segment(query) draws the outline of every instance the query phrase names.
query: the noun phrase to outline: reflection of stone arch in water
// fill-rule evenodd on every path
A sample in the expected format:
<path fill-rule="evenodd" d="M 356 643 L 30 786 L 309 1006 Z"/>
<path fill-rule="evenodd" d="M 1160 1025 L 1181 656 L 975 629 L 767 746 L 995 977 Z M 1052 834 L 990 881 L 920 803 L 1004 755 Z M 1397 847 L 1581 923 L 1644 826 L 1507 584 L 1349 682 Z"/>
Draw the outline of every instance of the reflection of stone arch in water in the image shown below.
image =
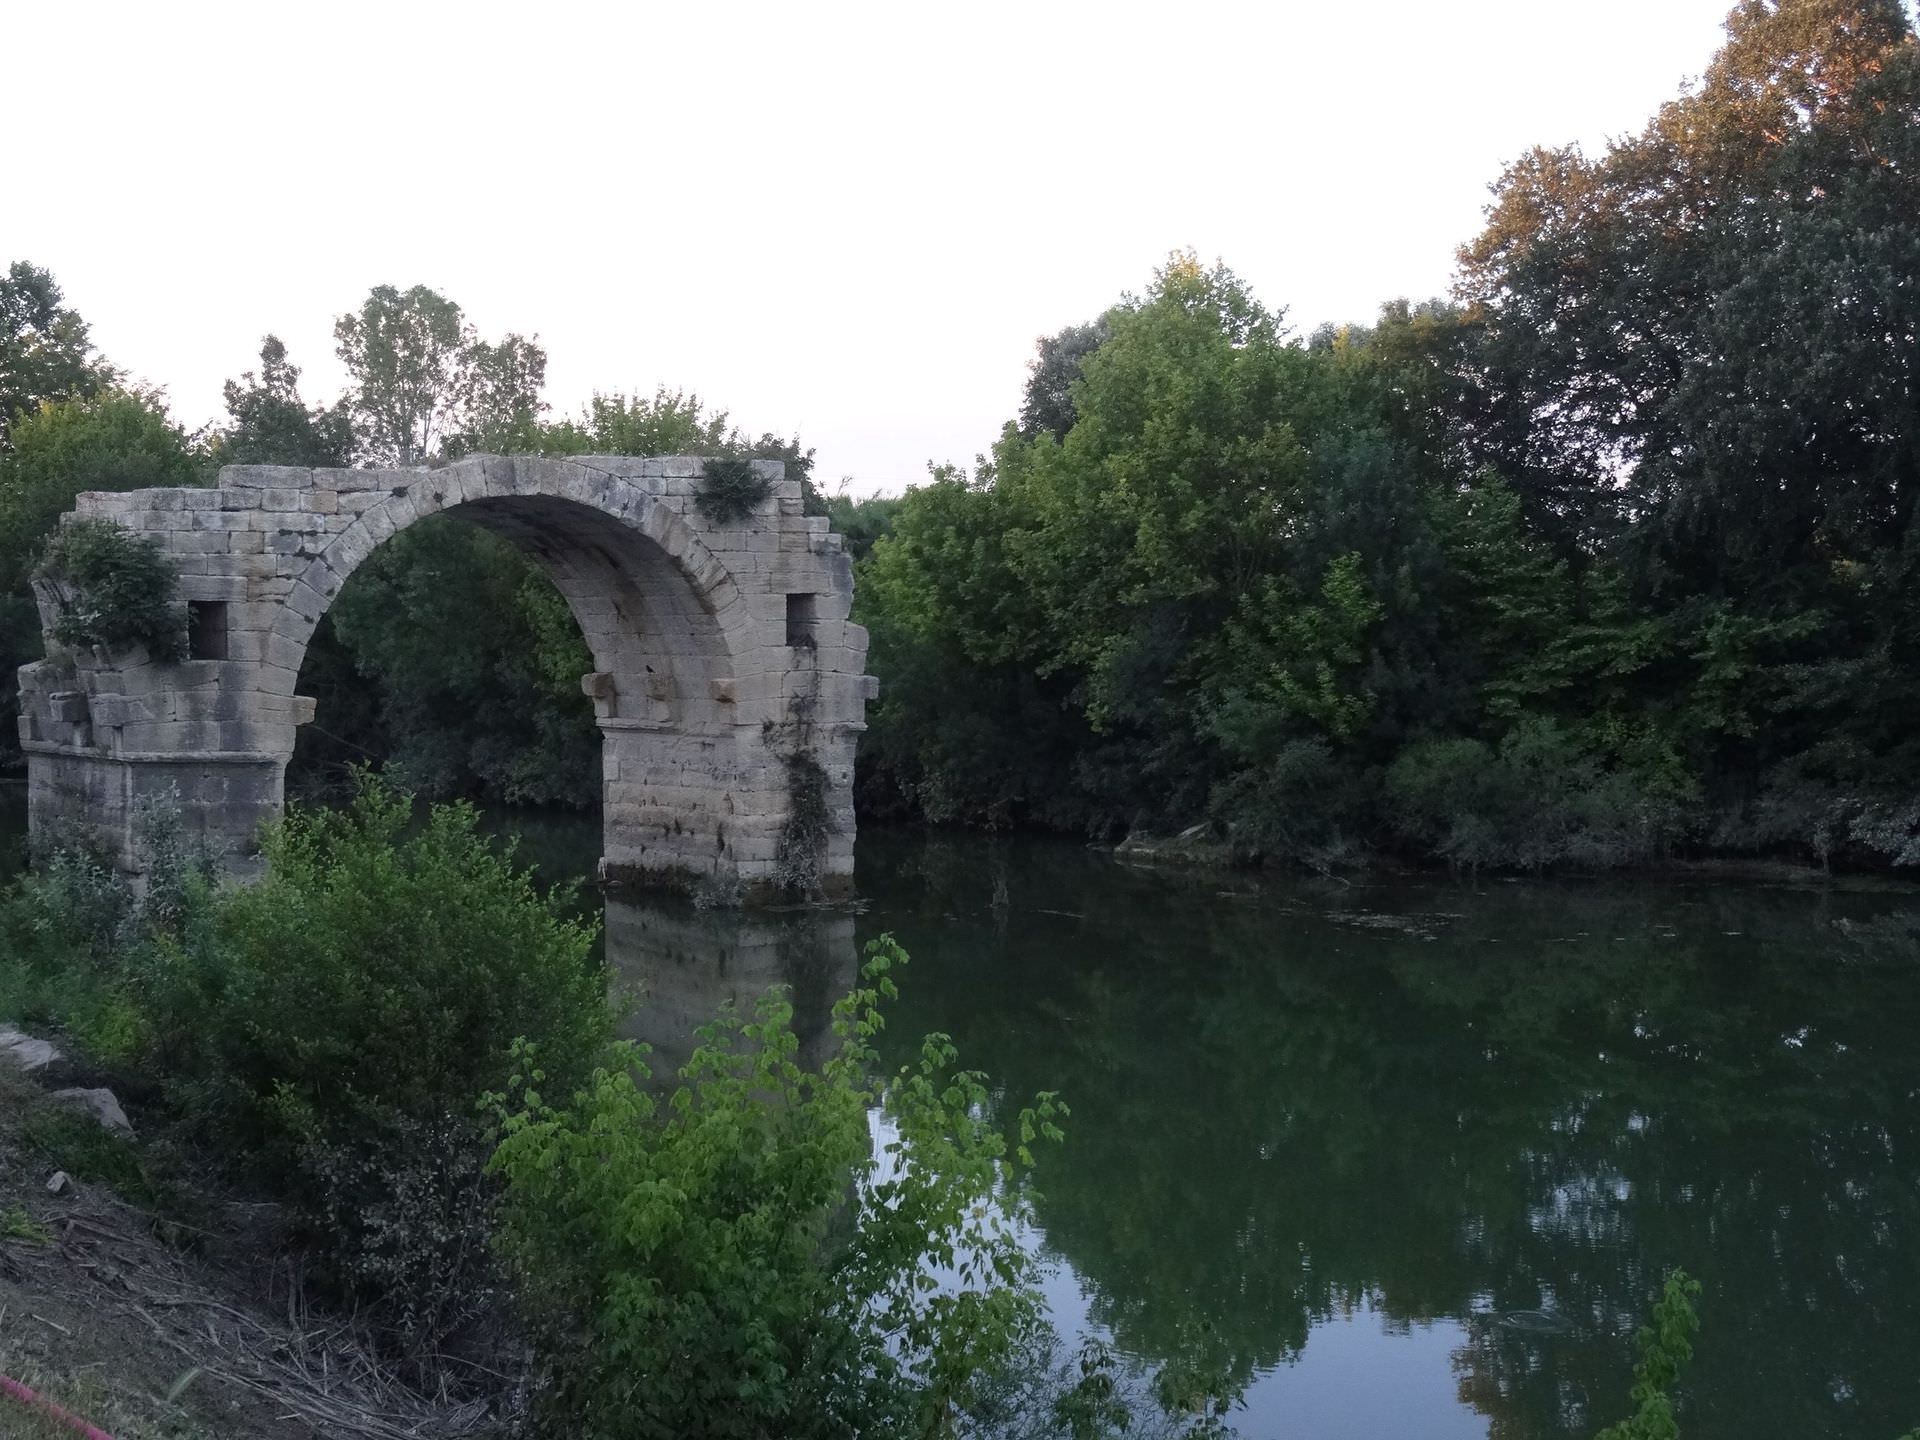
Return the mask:
<path fill-rule="evenodd" d="M 605 938 L 607 959 L 616 981 L 636 992 L 640 1004 L 625 1026 L 626 1037 L 647 1042 L 655 1052 L 650 1065 L 656 1077 L 670 1076 L 684 1064 L 694 1047 L 696 1030 L 712 1021 L 727 1002 L 748 1016 L 761 997 L 777 987 L 789 992 L 801 1065 L 817 1069 L 832 1053 L 831 1009 L 858 981 L 858 957 L 853 916 L 816 909 L 785 914 L 747 913 L 650 904 L 610 893 L 606 899 Z"/>
<path fill-rule="evenodd" d="M 852 864 L 851 754 L 872 684 L 863 674 L 866 632 L 848 621 L 852 567 L 823 518 L 804 516 L 800 486 L 777 462 L 754 462 L 769 494 L 747 517 L 721 524 L 701 514 L 697 502 L 705 462 L 695 459 L 471 457 L 439 469 L 381 470 L 226 467 L 216 488 L 82 494 L 75 511 L 155 538 L 178 567 L 190 659 L 162 664 L 140 649 L 79 651 L 51 639 L 54 623 L 75 597 L 51 581 L 36 584 L 50 658 L 21 670 L 21 742 L 29 757 L 31 822 L 37 836 L 74 823 L 91 830 L 128 869 L 138 868 L 133 819 L 143 800 L 177 794 L 188 832 L 244 867 L 259 821 L 278 813 L 297 726 L 313 718 L 313 702 L 295 693 L 309 638 L 354 571 L 387 537 L 429 515 L 450 512 L 505 537 L 542 568 L 565 598 L 595 659 L 583 682 L 603 732 L 603 867 L 614 879 L 737 884 L 749 895 L 773 889 L 801 761 L 824 773 L 829 821 L 816 866 L 826 889 L 850 888 Z"/>

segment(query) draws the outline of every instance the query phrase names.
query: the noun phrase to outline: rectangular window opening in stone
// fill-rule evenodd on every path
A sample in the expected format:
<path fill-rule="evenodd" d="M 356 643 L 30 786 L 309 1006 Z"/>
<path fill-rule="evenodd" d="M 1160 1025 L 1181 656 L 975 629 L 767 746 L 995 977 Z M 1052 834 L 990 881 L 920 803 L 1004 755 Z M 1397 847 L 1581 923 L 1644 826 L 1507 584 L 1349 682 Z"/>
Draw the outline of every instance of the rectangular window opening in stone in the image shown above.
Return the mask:
<path fill-rule="evenodd" d="M 228 607 L 225 601 L 188 601 L 188 637 L 190 658 L 198 660 L 224 660 L 228 658 Z"/>
<path fill-rule="evenodd" d="M 818 618 L 817 605 L 818 595 L 811 593 L 791 593 L 787 595 L 786 620 L 786 641 L 789 646 L 802 646 L 810 648 L 815 645 L 815 634 Z"/>

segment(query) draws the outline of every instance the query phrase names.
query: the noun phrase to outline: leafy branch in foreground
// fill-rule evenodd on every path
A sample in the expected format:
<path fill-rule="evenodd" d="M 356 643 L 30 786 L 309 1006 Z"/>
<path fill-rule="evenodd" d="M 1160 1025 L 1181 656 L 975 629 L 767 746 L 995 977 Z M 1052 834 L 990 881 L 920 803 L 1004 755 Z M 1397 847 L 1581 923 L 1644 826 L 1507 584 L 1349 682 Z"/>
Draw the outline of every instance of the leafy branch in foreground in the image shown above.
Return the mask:
<path fill-rule="evenodd" d="M 530 1045 L 508 1097 L 494 1096 L 503 1135 L 492 1166 L 506 1183 L 502 1247 L 514 1263 L 542 1375 L 540 1413 L 569 1436 L 953 1436 L 989 1377 L 1013 1361 L 1045 1326 L 1034 1260 L 1018 1242 L 1028 1200 L 1017 1179 L 1038 1140 L 1058 1140 L 1065 1107 L 1045 1093 L 1003 1134 L 983 1075 L 959 1069 L 948 1038 L 928 1036 L 916 1063 L 882 1077 L 873 1044 L 903 951 L 888 937 L 868 946 L 867 983 L 835 1008 L 839 1053 L 817 1074 L 801 1068 L 785 999 L 765 998 L 749 1018 L 723 1011 L 662 1100 L 650 1084 L 642 1046 L 628 1046 L 571 1101 L 551 1104 L 539 1091 L 547 1077 Z M 876 1155 L 868 1115 L 886 1113 L 886 1136 Z"/>
<path fill-rule="evenodd" d="M 1642 1327 L 1635 1338 L 1640 1357 L 1635 1366 L 1632 1396 L 1638 1408 L 1629 1418 L 1598 1433 L 1594 1440 L 1676 1440 L 1680 1433 L 1672 1392 L 1691 1357 L 1699 1322 L 1693 1302 L 1701 1292 L 1700 1283 L 1677 1269 L 1668 1276 L 1649 1325 Z"/>

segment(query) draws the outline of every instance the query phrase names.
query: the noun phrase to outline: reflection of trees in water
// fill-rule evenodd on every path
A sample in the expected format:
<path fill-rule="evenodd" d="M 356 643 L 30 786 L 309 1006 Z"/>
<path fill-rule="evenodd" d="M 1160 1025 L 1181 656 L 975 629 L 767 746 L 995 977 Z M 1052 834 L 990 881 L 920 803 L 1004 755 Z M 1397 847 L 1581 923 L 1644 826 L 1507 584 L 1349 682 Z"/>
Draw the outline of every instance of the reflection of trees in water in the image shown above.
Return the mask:
<path fill-rule="evenodd" d="M 815 1067 L 829 1057 L 832 1007 L 854 987 L 858 967 L 853 919 L 849 914 L 812 910 L 781 913 L 705 910 L 608 894 L 606 901 L 606 954 L 617 983 L 631 990 L 638 1002 L 622 1033 L 652 1046 L 655 1076 L 672 1075 L 687 1061 L 696 1043 L 695 1033 L 730 1003 L 743 1015 L 750 1015 L 759 998 L 778 986 L 792 1002 L 801 1063 Z"/>
<path fill-rule="evenodd" d="M 877 906 L 867 929 L 895 928 L 924 962 L 908 979 L 895 1037 L 952 1028 L 964 1054 L 1018 1092 L 1057 1087 L 1075 1109 L 1065 1150 L 1041 1161 L 1039 1215 L 1049 1241 L 1091 1287 L 1093 1312 L 1126 1348 L 1157 1359 L 1200 1357 L 1243 1377 L 1297 1354 L 1314 1322 L 1370 1299 L 1398 1320 L 1475 1316 L 1457 1362 L 1462 1397 L 1492 1418 L 1495 1435 L 1584 1434 L 1625 1407 L 1630 1344 L 1667 1266 L 1684 1265 L 1707 1282 L 1691 1435 L 1895 1434 L 1920 1413 L 1920 1270 L 1913 1236 L 1920 1235 L 1920 1059 L 1911 1042 L 1920 1002 L 1915 946 L 1889 902 L 1731 890 L 1548 886 L 1295 892 L 1253 901 L 1195 877 L 1130 877 L 1040 848 L 1010 866 L 1004 943 L 986 912 L 992 871 L 943 856 L 940 889 L 983 901 L 936 915 L 924 872 L 901 878 L 871 864 L 862 884 Z"/>

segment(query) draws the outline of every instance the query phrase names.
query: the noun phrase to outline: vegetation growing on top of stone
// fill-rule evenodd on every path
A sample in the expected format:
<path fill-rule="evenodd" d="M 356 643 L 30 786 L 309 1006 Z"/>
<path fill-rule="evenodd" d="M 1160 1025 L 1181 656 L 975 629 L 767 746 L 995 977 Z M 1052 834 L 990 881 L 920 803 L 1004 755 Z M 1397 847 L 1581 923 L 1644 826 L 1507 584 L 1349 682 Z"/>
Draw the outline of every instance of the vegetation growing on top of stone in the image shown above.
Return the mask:
<path fill-rule="evenodd" d="M 772 492 L 771 482 L 757 472 L 753 460 L 741 458 L 714 458 L 706 461 L 695 502 L 700 515 L 717 524 L 733 523 L 752 513 Z"/>
<path fill-rule="evenodd" d="M 59 642 L 78 647 L 100 646 L 113 651 L 141 645 L 158 661 L 178 661 L 185 653 L 184 627 L 176 605 L 177 571 L 156 540 L 133 534 L 107 520 L 79 519 L 59 528 L 49 537 L 35 576 L 58 583 L 65 590 L 64 604 L 52 629 Z"/>

